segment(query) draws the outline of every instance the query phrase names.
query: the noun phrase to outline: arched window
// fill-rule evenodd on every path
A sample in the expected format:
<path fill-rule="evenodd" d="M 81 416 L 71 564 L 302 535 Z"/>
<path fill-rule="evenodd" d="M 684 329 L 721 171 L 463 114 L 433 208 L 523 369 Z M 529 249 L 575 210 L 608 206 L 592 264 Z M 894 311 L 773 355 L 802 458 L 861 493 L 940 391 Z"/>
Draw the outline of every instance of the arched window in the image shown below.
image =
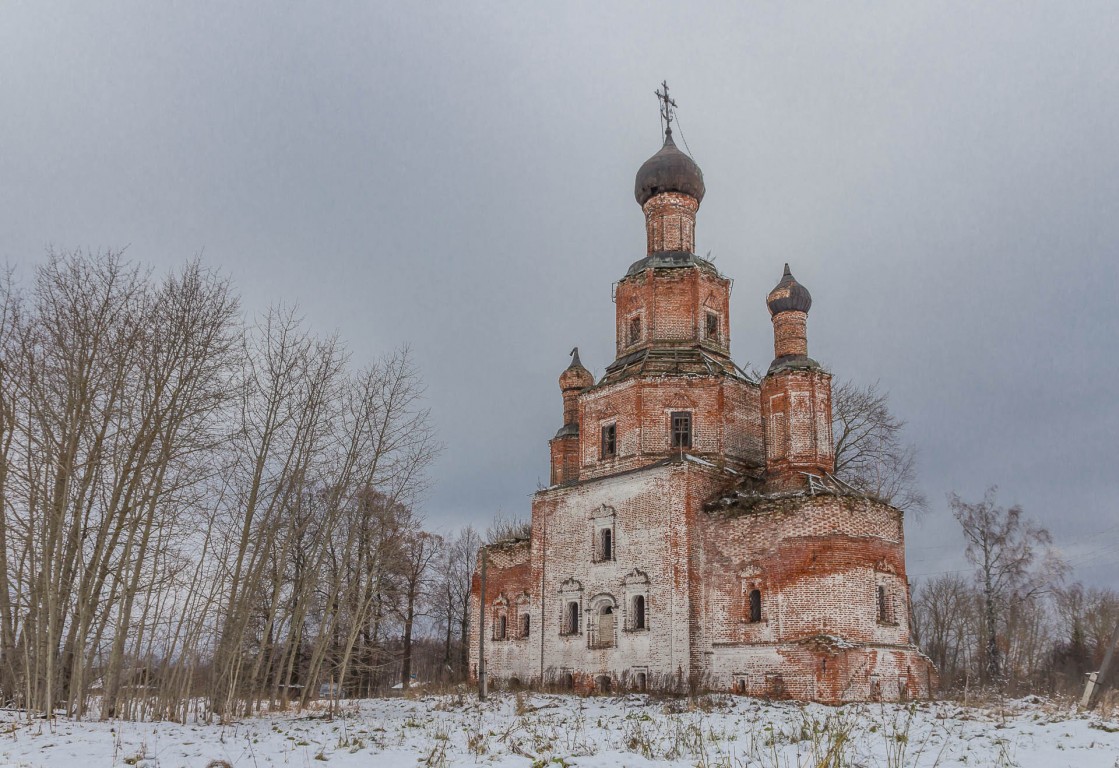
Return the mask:
<path fill-rule="evenodd" d="M 507 631 L 507 618 L 505 614 L 501 614 L 496 617 L 494 635 L 494 640 L 502 640 L 506 639 Z"/>
<path fill-rule="evenodd" d="M 632 604 L 633 608 L 633 613 L 632 628 L 635 630 L 642 630 L 646 629 L 646 605 L 644 595 L 638 595 L 633 598 Z"/>
<path fill-rule="evenodd" d="M 579 614 L 580 616 L 579 603 L 576 601 L 571 601 L 567 603 L 566 628 L 566 634 L 577 634 L 579 631 Z"/>
<path fill-rule="evenodd" d="M 524 638 L 529 636 L 530 632 L 530 615 L 524 612 L 521 616 L 521 637 Z"/>
<path fill-rule="evenodd" d="M 748 621 L 752 623 L 761 621 L 762 617 L 761 602 L 761 593 L 759 589 L 753 589 L 749 592 Z"/>

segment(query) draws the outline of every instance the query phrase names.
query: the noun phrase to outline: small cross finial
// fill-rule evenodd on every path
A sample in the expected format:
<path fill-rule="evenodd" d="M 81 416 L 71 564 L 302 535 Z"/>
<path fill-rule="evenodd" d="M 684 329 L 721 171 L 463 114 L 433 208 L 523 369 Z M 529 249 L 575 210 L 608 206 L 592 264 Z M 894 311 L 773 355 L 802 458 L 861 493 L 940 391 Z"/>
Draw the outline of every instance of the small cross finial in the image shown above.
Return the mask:
<path fill-rule="evenodd" d="M 654 91 L 661 103 L 660 114 L 665 123 L 665 131 L 666 139 L 670 138 L 672 133 L 671 127 L 671 123 L 673 119 L 676 103 L 669 95 L 669 88 L 666 81 L 662 81 L 662 90 Z"/>

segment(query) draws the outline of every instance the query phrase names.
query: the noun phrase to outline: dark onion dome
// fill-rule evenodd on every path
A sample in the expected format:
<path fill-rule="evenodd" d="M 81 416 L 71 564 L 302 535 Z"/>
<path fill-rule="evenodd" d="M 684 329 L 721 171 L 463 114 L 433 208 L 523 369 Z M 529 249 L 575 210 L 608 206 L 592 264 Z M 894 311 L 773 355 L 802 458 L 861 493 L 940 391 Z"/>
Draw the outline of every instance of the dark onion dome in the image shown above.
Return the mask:
<path fill-rule="evenodd" d="M 572 362 L 561 374 L 559 378 L 560 386 L 562 390 L 573 389 L 583 389 L 593 385 L 594 381 L 593 375 L 582 365 L 579 356 L 577 347 L 575 347 L 570 354 L 572 355 Z"/>
<path fill-rule="evenodd" d="M 788 264 L 786 262 L 783 275 L 776 287 L 770 292 L 767 298 L 767 305 L 772 316 L 787 311 L 798 311 L 807 313 L 811 309 L 812 301 L 809 290 L 796 281 L 792 275 Z"/>
<path fill-rule="evenodd" d="M 671 133 L 667 131 L 664 146 L 643 164 L 636 175 L 635 188 L 635 196 L 638 203 L 643 206 L 654 195 L 665 192 L 676 192 L 688 195 L 701 202 L 705 192 L 705 187 L 702 172 L 693 159 L 677 148 L 673 141 Z"/>

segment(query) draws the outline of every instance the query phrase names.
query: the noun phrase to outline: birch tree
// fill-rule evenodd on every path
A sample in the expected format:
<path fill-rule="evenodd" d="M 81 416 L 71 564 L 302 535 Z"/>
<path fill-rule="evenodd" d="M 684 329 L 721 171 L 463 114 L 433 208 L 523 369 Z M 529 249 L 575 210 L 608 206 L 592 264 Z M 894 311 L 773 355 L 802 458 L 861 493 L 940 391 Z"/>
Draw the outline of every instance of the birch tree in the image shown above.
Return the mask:
<path fill-rule="evenodd" d="M 1048 530 L 1027 518 L 1020 506 L 1000 507 L 995 502 L 996 488 L 989 488 L 980 502 L 966 502 L 954 493 L 949 495 L 949 504 L 963 532 L 967 543 L 965 554 L 975 569 L 975 577 L 981 599 L 985 682 L 999 686 L 1005 685 L 1003 640 L 1011 613 L 1027 601 L 1050 590 L 1062 580 L 1067 568 L 1052 545 L 1052 538 Z"/>

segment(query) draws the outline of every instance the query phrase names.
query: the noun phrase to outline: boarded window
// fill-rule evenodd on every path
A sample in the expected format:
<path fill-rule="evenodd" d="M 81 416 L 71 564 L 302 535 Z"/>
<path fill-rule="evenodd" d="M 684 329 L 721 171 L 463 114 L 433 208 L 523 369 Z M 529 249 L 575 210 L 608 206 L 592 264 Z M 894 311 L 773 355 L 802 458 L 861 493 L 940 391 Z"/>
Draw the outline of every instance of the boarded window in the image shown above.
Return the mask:
<path fill-rule="evenodd" d="M 605 647 L 612 647 L 614 643 L 614 611 L 612 606 L 606 605 L 599 608 L 592 646 L 600 648 Z"/>
<path fill-rule="evenodd" d="M 633 600 L 633 616 L 632 627 L 636 630 L 642 630 L 646 629 L 646 610 L 645 597 L 642 595 L 636 595 Z"/>
<path fill-rule="evenodd" d="M 749 592 L 748 601 L 748 621 L 752 623 L 761 621 L 762 614 L 761 593 L 759 589 L 753 589 Z"/>
<path fill-rule="evenodd" d="M 629 334 L 628 343 L 631 345 L 638 343 L 641 339 L 642 325 L 641 316 L 635 316 L 629 320 Z"/>
<path fill-rule="evenodd" d="M 671 412 L 671 446 L 674 448 L 690 448 L 692 445 L 692 416 L 690 412 L 684 411 Z"/>
<path fill-rule="evenodd" d="M 706 317 L 705 338 L 709 340 L 718 341 L 718 327 L 719 323 L 717 314 L 711 312 L 707 312 Z"/>
<path fill-rule="evenodd" d="M 616 456 L 616 424 L 603 425 L 601 432 L 601 457 L 605 459 Z"/>

